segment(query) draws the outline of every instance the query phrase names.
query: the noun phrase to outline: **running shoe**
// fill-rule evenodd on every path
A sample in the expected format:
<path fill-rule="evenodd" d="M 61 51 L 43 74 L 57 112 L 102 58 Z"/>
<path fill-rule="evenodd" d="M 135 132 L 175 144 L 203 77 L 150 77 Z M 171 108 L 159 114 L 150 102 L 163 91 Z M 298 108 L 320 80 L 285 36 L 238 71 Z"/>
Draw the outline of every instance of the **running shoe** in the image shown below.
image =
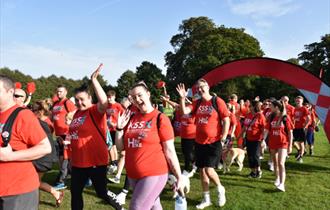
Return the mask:
<path fill-rule="evenodd" d="M 116 198 L 117 202 L 121 205 L 124 205 L 126 201 L 126 199 L 127 193 L 121 192 L 116 196 Z"/>
<path fill-rule="evenodd" d="M 277 189 L 283 192 L 285 192 L 285 188 L 283 182 L 281 185 L 280 183 L 277 187 Z"/>
<path fill-rule="evenodd" d="M 225 188 L 222 186 L 219 187 L 218 201 L 218 205 L 221 207 L 223 207 L 225 205 L 226 201 L 225 192 Z"/>
<path fill-rule="evenodd" d="M 201 203 L 197 205 L 196 206 L 197 209 L 203 209 L 207 207 L 212 205 L 212 204 L 209 200 L 208 202 L 203 199 Z"/>
<path fill-rule="evenodd" d="M 120 177 L 119 179 L 116 175 L 114 178 L 108 178 L 109 182 L 116 183 L 114 184 L 119 184 L 120 182 Z"/>

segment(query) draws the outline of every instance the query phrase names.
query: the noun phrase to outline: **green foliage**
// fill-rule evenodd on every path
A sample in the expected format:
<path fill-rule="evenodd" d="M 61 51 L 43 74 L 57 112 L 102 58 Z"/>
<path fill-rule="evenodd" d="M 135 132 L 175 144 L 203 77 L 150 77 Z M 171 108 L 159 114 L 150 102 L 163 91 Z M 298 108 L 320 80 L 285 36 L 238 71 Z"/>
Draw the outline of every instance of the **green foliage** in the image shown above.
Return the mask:
<path fill-rule="evenodd" d="M 151 93 L 151 98 L 152 102 L 157 104 L 161 102 L 160 101 L 159 97 L 161 93 L 161 90 L 157 89 L 156 84 L 157 86 L 158 81 L 163 80 L 165 80 L 165 76 L 162 73 L 161 69 L 158 68 L 155 64 L 145 61 L 143 62 L 142 62 L 140 66 L 137 67 L 136 75 L 136 79 L 137 81 L 141 81 L 143 80 L 147 85 Z"/>
<path fill-rule="evenodd" d="M 127 97 L 129 90 L 136 82 L 137 81 L 136 76 L 136 75 L 133 71 L 129 70 L 128 70 L 124 72 L 117 81 L 117 98 L 120 98 Z"/>
<path fill-rule="evenodd" d="M 298 59 L 302 62 L 302 66 L 307 69 L 316 76 L 317 76 L 318 78 L 321 67 L 324 71 L 322 79 L 324 81 L 329 85 L 330 85 L 330 34 L 325 34 L 327 35 L 322 36 L 320 42 L 315 42 L 304 46 L 306 51 L 303 52 L 298 55 Z"/>

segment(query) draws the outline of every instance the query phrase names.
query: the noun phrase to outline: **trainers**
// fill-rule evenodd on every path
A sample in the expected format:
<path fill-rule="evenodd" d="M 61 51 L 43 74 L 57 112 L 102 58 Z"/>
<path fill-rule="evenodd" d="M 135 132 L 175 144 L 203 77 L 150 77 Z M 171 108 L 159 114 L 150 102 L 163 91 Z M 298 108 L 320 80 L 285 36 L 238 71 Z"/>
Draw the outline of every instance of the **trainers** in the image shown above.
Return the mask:
<path fill-rule="evenodd" d="M 297 157 L 297 162 L 302 163 L 303 163 L 303 160 L 301 156 L 300 155 L 298 159 Z"/>
<path fill-rule="evenodd" d="M 223 168 L 223 164 L 221 163 L 220 162 L 217 166 L 217 169 L 221 170 Z"/>
<path fill-rule="evenodd" d="M 108 178 L 109 182 L 116 183 L 114 184 L 119 184 L 120 182 L 120 178 L 116 177 L 112 178 Z"/>
<path fill-rule="evenodd" d="M 107 192 L 108 197 L 109 195 L 109 199 L 108 201 L 112 207 L 113 207 L 117 210 L 118 209 L 122 210 L 123 208 L 116 198 L 116 194 L 112 192 L 109 190 Z"/>
<path fill-rule="evenodd" d="M 277 187 L 277 189 L 283 192 L 285 192 L 285 189 L 284 184 L 279 184 Z"/>
<path fill-rule="evenodd" d="M 110 165 L 108 169 L 108 174 L 112 175 L 113 173 L 114 175 L 117 170 L 117 166 L 115 165 Z"/>
<path fill-rule="evenodd" d="M 218 205 L 221 207 L 223 207 L 225 205 L 226 201 L 225 192 L 225 188 L 222 186 L 219 187 L 218 201 Z"/>
<path fill-rule="evenodd" d="M 280 179 L 278 178 L 276 178 L 275 182 L 274 180 L 274 185 L 277 187 L 280 183 Z"/>
<path fill-rule="evenodd" d="M 55 186 L 52 187 L 56 190 L 63 190 L 67 188 L 68 187 L 64 184 L 66 183 L 56 183 Z"/>
<path fill-rule="evenodd" d="M 310 156 L 313 156 L 314 154 L 314 150 L 312 149 L 310 149 Z"/>
<path fill-rule="evenodd" d="M 274 166 L 272 162 L 269 164 L 269 169 L 270 171 L 274 171 Z"/>
<path fill-rule="evenodd" d="M 256 178 L 261 178 L 262 176 L 262 171 L 257 171 L 256 176 Z"/>
<path fill-rule="evenodd" d="M 201 203 L 197 205 L 196 206 L 197 209 L 203 209 L 207 207 L 212 205 L 212 204 L 209 200 L 208 202 L 203 199 Z"/>
<path fill-rule="evenodd" d="M 124 205 L 126 200 L 127 193 L 121 192 L 116 196 L 116 198 L 117 202 L 121 205 Z"/>
<path fill-rule="evenodd" d="M 260 156 L 259 159 L 262 160 L 265 158 L 262 156 Z"/>

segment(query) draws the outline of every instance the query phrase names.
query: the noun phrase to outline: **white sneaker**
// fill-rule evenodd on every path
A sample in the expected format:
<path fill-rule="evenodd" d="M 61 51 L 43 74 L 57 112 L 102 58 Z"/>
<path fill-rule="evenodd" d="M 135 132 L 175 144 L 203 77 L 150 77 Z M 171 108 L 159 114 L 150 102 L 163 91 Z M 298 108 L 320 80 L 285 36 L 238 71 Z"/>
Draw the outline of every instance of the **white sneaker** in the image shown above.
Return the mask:
<path fill-rule="evenodd" d="M 226 201 L 225 193 L 225 189 L 222 185 L 219 189 L 218 200 L 218 205 L 221 207 L 225 205 Z"/>
<path fill-rule="evenodd" d="M 272 162 L 267 165 L 269 165 L 269 169 L 270 171 L 274 171 L 274 166 Z"/>
<path fill-rule="evenodd" d="M 109 181 L 113 183 L 118 184 L 120 183 L 120 178 L 116 177 L 112 178 L 108 178 Z"/>
<path fill-rule="evenodd" d="M 125 203 L 127 194 L 123 192 L 120 192 L 116 197 L 117 202 L 121 205 L 124 205 Z"/>
<path fill-rule="evenodd" d="M 201 203 L 197 205 L 196 206 L 197 209 L 203 209 L 207 207 L 212 205 L 212 204 L 209 200 L 208 202 L 203 199 Z"/>
<path fill-rule="evenodd" d="M 114 174 L 117 170 L 117 166 L 115 165 L 110 165 L 108 170 L 108 174 Z"/>
<path fill-rule="evenodd" d="M 277 177 L 274 183 L 275 186 L 278 186 L 280 183 L 280 179 L 278 178 Z"/>
<path fill-rule="evenodd" d="M 283 182 L 281 185 L 280 183 L 277 187 L 277 189 L 283 192 L 285 192 L 285 188 Z"/>

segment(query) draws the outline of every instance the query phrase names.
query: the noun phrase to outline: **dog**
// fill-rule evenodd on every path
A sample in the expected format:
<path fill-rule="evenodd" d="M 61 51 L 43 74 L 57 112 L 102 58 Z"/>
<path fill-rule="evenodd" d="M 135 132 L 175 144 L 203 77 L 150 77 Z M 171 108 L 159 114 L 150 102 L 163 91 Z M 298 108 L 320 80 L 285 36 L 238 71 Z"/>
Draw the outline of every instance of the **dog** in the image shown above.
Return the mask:
<path fill-rule="evenodd" d="M 243 164 L 245 156 L 245 150 L 238 148 L 236 148 L 228 147 L 228 144 L 224 144 L 223 147 L 222 153 L 223 167 L 223 171 L 224 175 L 225 173 L 230 171 L 230 167 L 235 160 L 238 165 L 239 166 L 238 171 L 241 171 L 243 168 Z"/>
<path fill-rule="evenodd" d="M 184 193 L 187 194 L 190 192 L 190 183 L 189 174 L 184 172 L 183 171 L 181 178 L 182 176 L 182 181 Z M 178 194 L 178 192 L 176 190 L 176 184 L 177 180 L 175 176 L 172 174 L 170 174 L 169 173 L 167 182 L 168 184 L 174 192 L 173 198 L 176 198 Z"/>

